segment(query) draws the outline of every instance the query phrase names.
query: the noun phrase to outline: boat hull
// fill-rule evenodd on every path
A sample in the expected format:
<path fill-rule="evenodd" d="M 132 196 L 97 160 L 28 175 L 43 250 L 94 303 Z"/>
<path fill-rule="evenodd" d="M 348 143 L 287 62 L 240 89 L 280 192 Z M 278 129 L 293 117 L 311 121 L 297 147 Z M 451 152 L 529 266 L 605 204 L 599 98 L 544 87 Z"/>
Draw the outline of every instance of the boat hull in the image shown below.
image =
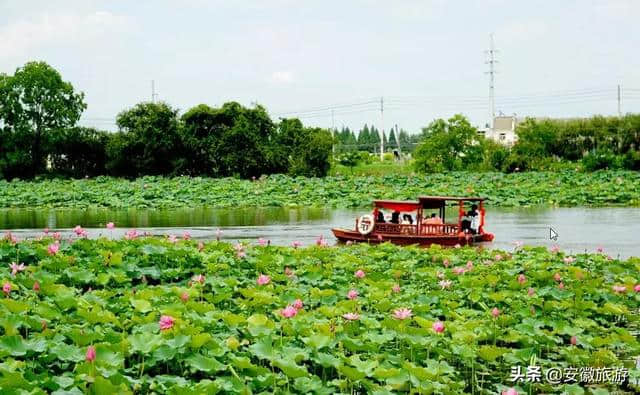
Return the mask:
<path fill-rule="evenodd" d="M 379 243 L 388 242 L 399 245 L 418 245 L 426 247 L 435 244 L 446 246 L 465 245 L 469 245 L 481 242 L 493 241 L 493 235 L 489 233 L 479 234 L 474 235 L 468 234 L 462 237 L 455 235 L 441 235 L 437 234 L 429 235 L 416 235 L 385 233 L 373 233 L 366 235 L 362 235 L 357 231 L 338 228 L 333 228 L 332 231 L 335 237 L 341 242 L 363 242 L 375 244 Z"/>

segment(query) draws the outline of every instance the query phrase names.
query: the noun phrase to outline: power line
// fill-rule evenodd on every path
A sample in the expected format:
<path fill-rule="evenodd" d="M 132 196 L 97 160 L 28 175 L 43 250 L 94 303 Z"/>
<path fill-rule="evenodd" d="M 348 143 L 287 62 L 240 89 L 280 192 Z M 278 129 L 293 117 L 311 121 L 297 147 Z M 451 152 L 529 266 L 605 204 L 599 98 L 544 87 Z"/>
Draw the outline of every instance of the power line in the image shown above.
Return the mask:
<path fill-rule="evenodd" d="M 488 54 L 488 59 L 485 63 L 489 64 L 489 71 L 485 73 L 489 74 L 489 95 L 491 118 L 491 123 L 493 128 L 493 121 L 495 117 L 495 113 L 494 80 L 496 72 L 495 69 L 495 65 L 498 61 L 494 58 L 497 51 L 494 47 L 494 43 L 493 32 L 490 36 L 490 47 L 488 51 L 486 51 Z"/>

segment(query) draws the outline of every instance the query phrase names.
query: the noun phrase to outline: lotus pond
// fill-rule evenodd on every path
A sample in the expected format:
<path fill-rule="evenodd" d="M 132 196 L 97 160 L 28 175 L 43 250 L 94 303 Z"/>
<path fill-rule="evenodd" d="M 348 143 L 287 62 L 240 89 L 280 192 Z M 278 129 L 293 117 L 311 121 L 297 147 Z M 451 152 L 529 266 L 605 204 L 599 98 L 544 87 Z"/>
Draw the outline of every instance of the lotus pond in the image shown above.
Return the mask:
<path fill-rule="evenodd" d="M 91 239 L 56 240 L 48 236 L 27 242 L 0 241 L 0 277 L 4 289 L 0 303 L 0 389 L 7 394 L 140 393 L 382 393 L 499 393 L 513 386 L 518 393 L 632 393 L 640 388 L 633 383 L 640 375 L 632 360 L 639 354 L 640 259 L 620 261 L 599 253 L 572 255 L 529 246 L 506 252 L 472 249 L 402 248 L 391 245 L 293 248 L 271 246 L 264 239 L 253 245 L 129 236 L 127 240 Z M 630 379 L 621 384 L 592 385 L 510 382 L 512 366 L 628 368 Z"/>
<path fill-rule="evenodd" d="M 145 177 L 133 181 L 106 177 L 78 180 L 0 181 L 0 207 L 58 207 L 79 208 L 88 207 L 137 208 L 151 207 L 162 208 L 195 207 L 199 206 L 218 207 L 318 206 L 344 208 L 369 206 L 372 199 L 381 198 L 407 200 L 422 195 L 480 195 L 489 199 L 488 205 L 511 207 L 540 205 L 583 206 L 621 205 L 640 206 L 640 172 L 624 171 L 603 171 L 591 173 L 566 171 L 562 172 L 532 172 L 511 174 L 459 172 L 410 176 L 394 175 L 373 177 L 341 176 L 321 178 L 295 178 L 279 175 L 264 177 L 257 180 L 220 179 L 180 177 L 175 178 Z"/>

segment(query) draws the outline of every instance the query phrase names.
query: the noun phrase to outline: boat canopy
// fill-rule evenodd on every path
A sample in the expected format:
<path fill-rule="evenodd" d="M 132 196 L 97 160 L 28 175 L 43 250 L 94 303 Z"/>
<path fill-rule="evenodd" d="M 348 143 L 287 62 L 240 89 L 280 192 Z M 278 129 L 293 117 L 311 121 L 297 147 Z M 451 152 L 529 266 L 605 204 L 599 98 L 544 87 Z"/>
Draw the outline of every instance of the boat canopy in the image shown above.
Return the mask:
<path fill-rule="evenodd" d="M 413 201 L 405 201 L 383 200 L 374 200 L 374 208 L 383 208 L 389 210 L 397 211 L 402 212 L 408 212 L 418 210 L 420 207 L 420 203 Z"/>

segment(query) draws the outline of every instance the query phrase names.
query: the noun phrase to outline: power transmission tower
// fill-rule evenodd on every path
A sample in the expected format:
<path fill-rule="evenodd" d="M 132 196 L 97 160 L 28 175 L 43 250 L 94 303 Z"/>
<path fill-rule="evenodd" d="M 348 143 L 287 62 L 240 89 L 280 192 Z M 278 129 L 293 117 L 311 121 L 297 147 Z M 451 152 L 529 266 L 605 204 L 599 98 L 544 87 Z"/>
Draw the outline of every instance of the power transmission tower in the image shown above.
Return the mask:
<path fill-rule="evenodd" d="M 495 58 L 496 53 L 498 52 L 494 47 L 494 43 L 493 34 L 490 34 L 490 49 L 485 51 L 488 56 L 488 60 L 484 63 L 489 65 L 489 71 L 485 72 L 485 74 L 489 74 L 489 94 L 491 123 L 490 123 L 492 130 L 494 126 L 495 108 L 494 83 L 494 77 L 497 72 L 495 69 L 495 64 L 499 62 Z"/>
<path fill-rule="evenodd" d="M 384 106 L 383 97 L 381 97 L 380 100 L 381 121 L 381 128 L 379 133 L 380 135 L 381 148 L 380 155 L 380 160 L 383 161 L 384 159 Z"/>
<path fill-rule="evenodd" d="M 621 111 L 621 87 L 618 83 L 617 88 L 617 105 L 618 117 L 620 117 L 622 116 Z"/>
<path fill-rule="evenodd" d="M 157 96 L 158 96 L 155 91 L 155 82 L 153 79 L 151 82 L 151 88 L 152 92 L 151 95 L 151 99 L 152 103 L 155 103 Z"/>

